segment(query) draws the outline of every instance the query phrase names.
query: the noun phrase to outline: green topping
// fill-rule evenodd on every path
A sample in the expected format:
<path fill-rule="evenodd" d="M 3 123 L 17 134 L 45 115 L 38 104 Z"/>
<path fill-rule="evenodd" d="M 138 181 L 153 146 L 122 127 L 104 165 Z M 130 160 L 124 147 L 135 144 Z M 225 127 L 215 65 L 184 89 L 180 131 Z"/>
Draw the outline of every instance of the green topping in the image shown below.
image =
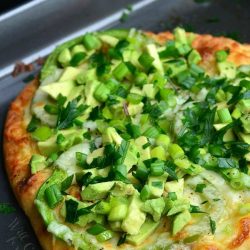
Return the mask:
<path fill-rule="evenodd" d="M 175 28 L 172 40 L 162 43 L 134 29 L 128 30 L 113 30 L 90 33 L 59 46 L 49 57 L 41 73 L 42 82 L 31 106 L 32 118 L 26 129 L 37 142 L 39 152 L 30 159 L 31 174 L 47 168 L 54 170 L 53 174 L 40 188 L 35 203 L 47 226 L 48 231 L 77 249 L 100 248 L 104 241 L 113 246 L 125 243 L 135 245 L 138 249 L 151 248 L 164 248 L 188 243 L 216 233 L 216 222 L 222 234 L 221 224 L 230 213 L 225 205 L 233 199 L 240 215 L 246 215 L 250 210 L 244 194 L 250 189 L 249 165 L 250 151 L 250 69 L 249 65 L 237 66 L 228 60 L 229 51 L 221 50 L 214 53 L 214 74 L 205 70 L 202 55 L 192 45 L 195 34 L 186 32 L 181 28 Z M 245 206 L 239 203 L 237 190 L 241 191 Z M 177 234 L 186 235 L 179 243 L 176 239 Z M 159 237 L 155 240 L 154 231 L 158 228 Z"/>
<path fill-rule="evenodd" d="M 62 201 L 63 197 L 60 191 L 60 189 L 57 184 L 54 184 L 50 186 L 44 191 L 45 199 L 47 203 L 50 208 L 54 208 L 55 207 Z"/>

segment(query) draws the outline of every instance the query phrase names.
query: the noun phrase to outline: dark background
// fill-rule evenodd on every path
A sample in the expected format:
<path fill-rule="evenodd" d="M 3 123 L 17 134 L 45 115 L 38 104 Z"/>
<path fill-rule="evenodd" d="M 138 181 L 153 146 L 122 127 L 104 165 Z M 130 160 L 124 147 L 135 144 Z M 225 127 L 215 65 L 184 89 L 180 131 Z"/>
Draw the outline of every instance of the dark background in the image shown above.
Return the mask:
<path fill-rule="evenodd" d="M 97 21 L 101 21 L 120 10 L 120 15 L 129 3 L 143 2 L 134 0 L 57 0 L 48 0 L 13 17 L 0 21 L 0 73 L 3 68 L 9 66 L 31 54 L 35 53 L 78 30 L 88 27 Z M 145 30 L 149 30 L 157 32 L 166 30 L 170 30 L 176 26 L 181 26 L 190 31 L 228 36 L 241 42 L 250 42 L 250 13 L 249 0 L 216 0 L 212 1 L 204 0 L 158 0 L 137 11 L 132 11 L 125 22 L 120 22 L 119 17 L 107 24 L 106 28 L 120 27 L 125 28 L 135 27 Z M 6 215 L 0 214 L 0 249 L 9 250 L 9 249 L 22 250 L 40 249 L 29 223 L 21 210 L 17 204 L 9 186 L 4 169 L 2 150 L 2 143 L 0 143 L 0 202 L 10 203 L 16 208 L 16 212 Z M 22 74 L 14 78 L 10 75 L 6 75 L 0 79 L 0 131 L 2 132 L 8 106 L 11 101 L 25 85 L 25 81 L 28 76 L 37 74 L 40 67 L 36 65 L 34 72 Z M 29 1 L 9 1 L 0 1 L 0 14 L 15 2 L 17 3 Z"/>

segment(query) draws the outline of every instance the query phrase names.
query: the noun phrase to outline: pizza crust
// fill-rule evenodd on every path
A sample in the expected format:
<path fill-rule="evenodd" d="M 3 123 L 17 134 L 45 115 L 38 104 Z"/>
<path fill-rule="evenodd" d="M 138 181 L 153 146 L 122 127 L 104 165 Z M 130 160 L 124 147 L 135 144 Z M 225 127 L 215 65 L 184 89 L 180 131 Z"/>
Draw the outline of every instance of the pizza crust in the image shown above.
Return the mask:
<path fill-rule="evenodd" d="M 62 241 L 53 237 L 50 233 L 48 233 L 40 215 L 37 210 L 34 204 L 34 200 L 38 190 L 45 180 L 50 176 L 51 172 L 48 168 L 33 175 L 31 175 L 29 164 L 30 159 L 33 153 L 39 153 L 36 144 L 27 132 L 24 116 L 26 109 L 29 109 L 32 99 L 39 84 L 38 78 L 28 84 L 13 102 L 10 106 L 6 120 L 4 132 L 4 145 L 5 166 L 9 180 L 15 195 L 21 206 L 29 218 L 42 247 L 46 250 L 71 250 L 72 248 Z M 216 72 L 216 66 L 214 57 L 214 53 L 218 50 L 227 49 L 231 51 L 228 59 L 238 65 L 250 64 L 250 45 L 243 45 L 230 39 L 222 37 L 214 37 L 210 35 L 197 35 L 192 45 L 200 52 L 203 59 L 201 64 L 208 72 L 212 74 Z M 166 32 L 155 34 L 148 32 L 147 34 L 159 42 L 163 43 L 174 37 L 170 32 Z M 213 243 L 197 243 L 192 249 L 202 249 L 213 250 L 228 249 Z M 240 249 L 246 249 L 243 245 L 250 245 L 249 235 L 245 235 L 248 236 L 244 238 Z M 235 235 L 236 238 L 242 227 L 239 225 L 235 225 L 237 228 Z M 232 242 L 228 248 L 235 249 Z M 250 233 L 250 222 L 248 230 Z"/>

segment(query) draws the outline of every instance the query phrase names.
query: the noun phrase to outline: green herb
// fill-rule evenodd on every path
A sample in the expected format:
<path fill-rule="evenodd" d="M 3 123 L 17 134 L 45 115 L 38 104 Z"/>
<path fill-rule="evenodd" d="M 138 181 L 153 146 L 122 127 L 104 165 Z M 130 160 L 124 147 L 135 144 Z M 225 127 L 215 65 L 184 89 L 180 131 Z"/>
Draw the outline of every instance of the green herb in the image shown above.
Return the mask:
<path fill-rule="evenodd" d="M 212 219 L 209 215 L 210 230 L 211 229 L 212 234 L 214 234 L 216 230 L 216 222 L 213 220 Z"/>
<path fill-rule="evenodd" d="M 204 188 L 206 188 L 206 184 L 197 184 L 195 189 L 195 193 L 196 192 L 202 193 Z"/>
<path fill-rule="evenodd" d="M 65 178 L 61 184 L 61 191 L 63 192 L 67 190 L 71 185 L 74 177 L 74 175 L 70 175 L 72 176 L 68 176 L 66 179 Z"/>
<path fill-rule="evenodd" d="M 103 228 L 103 225 L 96 223 L 95 225 L 91 227 L 86 230 L 89 234 L 93 235 L 97 235 L 107 230 L 104 226 Z"/>
<path fill-rule="evenodd" d="M 70 223 L 74 223 L 78 221 L 77 211 L 78 207 L 78 202 L 74 200 L 70 199 L 71 200 L 66 200 L 65 202 L 66 210 L 66 214 L 65 221 Z"/>
<path fill-rule="evenodd" d="M 58 115 L 56 127 L 58 128 L 56 129 L 65 129 L 70 127 L 73 126 L 74 119 L 83 114 L 83 113 L 87 108 L 88 106 L 82 104 L 78 106 L 77 104 L 78 104 L 79 99 L 77 98 L 69 102 L 65 108 L 63 105 L 59 105 Z"/>
<path fill-rule="evenodd" d="M 221 168 L 225 169 L 226 168 L 237 168 L 239 167 L 237 161 L 231 158 L 218 158 L 218 167 Z"/>
<path fill-rule="evenodd" d="M 124 234 L 122 234 L 117 243 L 117 246 L 119 246 L 125 243 L 127 235 L 126 233 Z"/>
<path fill-rule="evenodd" d="M 11 204 L 5 203 L 0 203 L 0 213 L 3 214 L 9 214 L 15 212 L 16 210 Z"/>
<path fill-rule="evenodd" d="M 40 123 L 39 119 L 35 118 L 37 117 L 32 116 L 32 118 L 27 127 L 27 131 L 30 132 L 34 132 L 38 127 Z"/>

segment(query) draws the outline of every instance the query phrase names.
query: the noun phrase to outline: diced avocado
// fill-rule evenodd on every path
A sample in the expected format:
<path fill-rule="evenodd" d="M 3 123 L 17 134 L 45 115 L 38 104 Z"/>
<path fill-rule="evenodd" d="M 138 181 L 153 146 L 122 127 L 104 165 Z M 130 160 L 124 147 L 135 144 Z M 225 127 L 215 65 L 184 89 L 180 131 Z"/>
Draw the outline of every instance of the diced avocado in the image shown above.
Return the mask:
<path fill-rule="evenodd" d="M 223 62 L 219 62 L 217 63 L 218 69 L 220 73 L 220 75 L 229 79 L 231 79 L 235 78 L 236 74 L 236 65 L 234 63 L 225 61 Z"/>
<path fill-rule="evenodd" d="M 75 80 L 78 74 L 82 72 L 82 70 L 78 68 L 72 67 L 68 67 L 66 68 L 65 68 L 61 76 L 58 81 L 60 82 L 64 82 L 68 81 Z"/>
<path fill-rule="evenodd" d="M 156 47 L 155 44 L 148 44 L 147 46 L 147 50 L 150 56 L 154 58 L 153 65 L 157 70 L 160 74 L 164 75 L 164 71 L 163 66 L 161 61 Z"/>
<path fill-rule="evenodd" d="M 43 156 L 38 154 L 34 154 L 34 156 L 33 154 L 30 161 L 31 173 L 34 174 L 39 171 L 47 167 L 46 157 Z"/>
<path fill-rule="evenodd" d="M 200 173 L 204 170 L 200 165 L 196 164 L 195 164 L 191 162 L 186 158 L 182 159 L 178 159 L 174 160 L 174 164 L 175 164 L 183 171 L 188 174 L 193 175 L 191 176 L 196 175 Z"/>
<path fill-rule="evenodd" d="M 114 186 L 113 187 L 110 192 L 112 196 L 125 196 L 132 195 L 134 194 L 136 190 L 132 184 L 127 184 L 123 182 L 119 181 L 116 181 Z"/>
<path fill-rule="evenodd" d="M 137 164 L 138 162 L 138 156 L 137 158 L 138 151 L 135 145 L 134 146 L 131 140 L 129 147 L 129 148 L 125 157 L 124 162 L 124 163 L 127 167 L 127 173 L 132 167 L 132 166 Z"/>
<path fill-rule="evenodd" d="M 111 221 L 121 221 L 126 217 L 128 209 L 128 199 L 127 199 L 123 197 L 111 197 L 110 202 L 110 204 L 111 208 L 108 216 L 108 220 Z"/>
<path fill-rule="evenodd" d="M 80 143 L 82 144 L 78 144 L 72 147 L 68 150 L 61 154 L 54 164 L 59 168 L 67 172 L 68 175 L 71 175 L 81 171 L 81 167 L 78 166 L 76 160 L 76 153 L 78 152 L 86 154 L 90 153 L 89 152 L 89 144 L 87 143 Z"/>
<path fill-rule="evenodd" d="M 172 229 L 173 235 L 175 235 L 182 230 L 184 226 L 188 224 L 191 219 L 191 215 L 189 211 L 187 210 L 186 210 L 181 213 L 175 216 L 173 223 L 173 231 Z"/>
<path fill-rule="evenodd" d="M 156 89 L 153 84 L 144 84 L 143 87 L 142 92 L 145 96 L 149 98 L 154 99 L 154 98 L 156 94 Z"/>
<path fill-rule="evenodd" d="M 122 138 L 113 127 L 108 127 L 104 133 L 103 132 L 102 138 L 103 136 L 102 140 L 103 138 L 103 143 L 113 143 L 113 142 L 118 145 L 120 145 L 123 139 Z"/>
<path fill-rule="evenodd" d="M 103 34 L 104 35 L 100 35 L 99 38 L 100 38 L 102 42 L 106 43 L 114 47 L 115 47 L 119 40 L 113 36 L 111 36 Z"/>
<path fill-rule="evenodd" d="M 87 163 L 90 164 L 92 164 L 90 163 L 94 160 L 93 159 L 98 157 L 103 156 L 104 148 L 105 147 L 100 147 L 102 148 L 99 148 L 95 150 L 88 154 L 87 159 Z"/>
<path fill-rule="evenodd" d="M 250 112 L 250 99 L 244 99 L 240 100 L 236 105 L 236 109 L 237 107 L 242 113 L 247 114 Z"/>
<path fill-rule="evenodd" d="M 146 217 L 146 214 L 145 213 L 141 211 L 142 202 L 140 199 L 139 193 L 137 191 L 130 199 L 130 203 L 129 205 L 127 214 L 125 218 L 122 223 L 121 227 L 124 232 L 126 232 L 131 235 L 135 235 L 138 234 L 142 225 L 145 221 Z"/>
<path fill-rule="evenodd" d="M 115 183 L 114 181 L 111 181 L 107 182 L 99 183 L 95 184 L 91 184 L 89 185 L 85 188 L 83 190 L 81 193 L 81 196 L 83 200 L 92 201 L 98 200 L 106 198 L 109 192 Z"/>
<path fill-rule="evenodd" d="M 174 192 L 176 194 L 177 198 L 181 198 L 183 196 L 184 188 L 184 179 L 182 178 L 183 179 L 178 179 L 178 181 L 170 181 L 165 183 L 165 191 L 169 193 L 170 192 Z"/>
<path fill-rule="evenodd" d="M 238 132 L 237 134 L 242 141 L 246 143 L 250 144 L 250 134 L 245 134 L 241 132 Z"/>
<path fill-rule="evenodd" d="M 168 175 L 165 173 L 161 176 L 151 176 L 149 177 L 147 182 L 150 190 L 151 196 L 153 198 L 161 197 L 163 193 L 164 189 L 164 185 L 166 181 Z"/>
<path fill-rule="evenodd" d="M 143 148 L 143 145 L 146 145 L 148 142 L 147 138 L 145 136 L 141 136 L 139 137 L 134 141 L 137 148 L 139 152 L 140 156 L 140 160 L 143 161 L 149 159 L 150 159 L 151 155 L 150 157 L 150 147 Z"/>
<path fill-rule="evenodd" d="M 48 94 L 53 98 L 56 99 L 59 94 L 60 94 L 67 97 L 68 96 L 69 96 L 72 90 L 75 86 L 75 85 L 74 81 L 70 80 L 71 81 L 57 82 L 46 85 L 40 87 L 40 89 Z"/>
<path fill-rule="evenodd" d="M 69 63 L 72 57 L 69 49 L 67 48 L 66 48 L 62 50 L 58 57 L 58 62 L 62 64 L 63 66 L 67 66 Z"/>
<path fill-rule="evenodd" d="M 168 210 L 168 211 L 167 215 L 170 216 L 181 212 L 185 210 L 188 210 L 190 206 L 189 201 L 183 198 L 182 199 L 174 200 L 174 201 L 169 198 L 168 198 L 165 200 L 166 204 L 166 210 Z"/>
<path fill-rule="evenodd" d="M 171 141 L 169 136 L 165 134 L 160 134 L 156 139 L 155 144 L 156 142 L 156 145 L 164 147 L 166 149 L 167 149 Z"/>
<path fill-rule="evenodd" d="M 73 47 L 71 51 L 72 55 L 73 56 L 78 53 L 81 52 L 86 52 L 86 50 L 84 46 L 80 44 L 76 45 Z"/>
<path fill-rule="evenodd" d="M 232 129 L 228 129 L 224 135 L 223 137 L 223 141 L 234 141 L 235 137 Z M 220 123 L 218 124 L 213 124 L 214 127 L 217 131 L 221 129 L 227 125 L 228 124 Z"/>
<path fill-rule="evenodd" d="M 122 231 L 121 226 L 122 222 L 120 221 L 110 221 L 109 223 L 110 227 L 112 230 L 113 231 L 118 231 L 118 232 Z"/>
<path fill-rule="evenodd" d="M 135 116 L 137 114 L 141 113 L 144 105 L 141 101 L 139 104 L 135 104 L 129 103 L 128 107 L 126 108 L 128 108 L 128 112 L 131 116 Z"/>
<path fill-rule="evenodd" d="M 136 235 L 128 235 L 126 238 L 126 240 L 127 242 L 137 246 L 139 245 L 147 239 L 156 229 L 159 225 L 159 222 L 155 222 L 149 219 L 147 219 L 143 225 L 142 225 L 138 234 Z"/>
<path fill-rule="evenodd" d="M 250 117 L 249 115 L 245 115 L 239 119 L 241 120 L 244 130 L 244 132 L 248 134 L 250 133 Z"/>
<path fill-rule="evenodd" d="M 111 208 L 110 203 L 103 201 L 101 201 L 101 202 L 97 204 L 94 208 L 94 212 L 98 214 L 102 214 L 104 215 L 109 213 Z"/>
<path fill-rule="evenodd" d="M 159 221 L 164 210 L 165 206 L 165 202 L 163 198 L 163 197 L 159 198 L 158 198 L 145 201 L 145 202 L 142 207 L 142 211 L 143 211 L 152 215 L 155 222 Z"/>
<path fill-rule="evenodd" d="M 152 158 L 156 158 L 164 161 L 166 160 L 166 153 L 163 146 L 156 146 L 158 147 L 153 147 L 155 148 L 151 149 L 151 156 Z"/>
<path fill-rule="evenodd" d="M 85 103 L 93 108 L 97 106 L 99 103 L 94 97 L 94 92 L 96 88 L 100 83 L 99 81 L 95 80 L 90 80 L 86 82 L 85 91 L 85 96 L 86 100 Z"/>
<path fill-rule="evenodd" d="M 233 111 L 231 115 L 234 119 L 237 119 L 241 117 L 242 115 L 242 114 L 239 108 L 237 106 Z"/>

